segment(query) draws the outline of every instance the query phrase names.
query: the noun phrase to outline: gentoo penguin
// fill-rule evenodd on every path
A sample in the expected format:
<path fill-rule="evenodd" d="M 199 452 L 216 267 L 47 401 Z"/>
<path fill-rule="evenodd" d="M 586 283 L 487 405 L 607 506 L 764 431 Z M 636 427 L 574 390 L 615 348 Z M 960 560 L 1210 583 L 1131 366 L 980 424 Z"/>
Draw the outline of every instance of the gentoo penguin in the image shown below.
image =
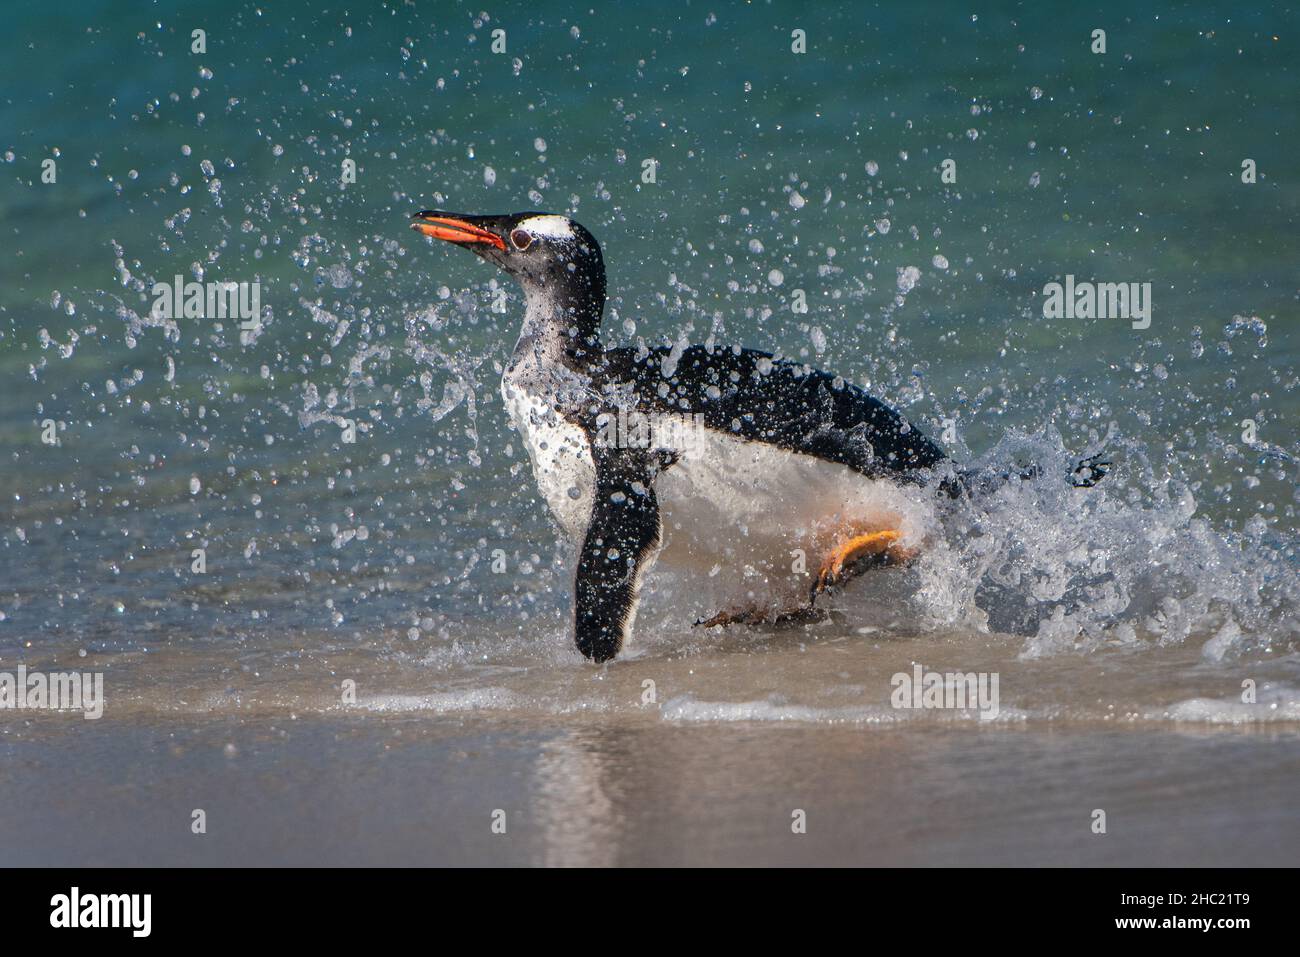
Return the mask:
<path fill-rule="evenodd" d="M 599 334 L 607 290 L 601 248 L 588 230 L 565 216 L 536 212 L 481 216 L 423 210 L 412 217 L 412 229 L 470 250 L 516 278 L 526 297 L 523 327 L 502 380 L 502 393 L 513 424 L 523 437 L 541 493 L 577 552 L 574 594 L 575 641 L 581 653 L 599 663 L 615 658 L 631 634 L 643 577 L 657 558 L 702 575 L 735 574 L 734 604 L 697 624 L 714 625 L 795 617 L 809 612 L 819 593 L 870 566 L 906 563 L 921 549 L 926 532 L 918 501 L 967 492 L 961 472 L 936 475 L 948 457 L 896 411 L 839 377 L 756 350 L 717 346 L 602 349 Z M 1079 464 L 1074 484 L 1090 485 L 1106 471 L 1095 458 Z"/>

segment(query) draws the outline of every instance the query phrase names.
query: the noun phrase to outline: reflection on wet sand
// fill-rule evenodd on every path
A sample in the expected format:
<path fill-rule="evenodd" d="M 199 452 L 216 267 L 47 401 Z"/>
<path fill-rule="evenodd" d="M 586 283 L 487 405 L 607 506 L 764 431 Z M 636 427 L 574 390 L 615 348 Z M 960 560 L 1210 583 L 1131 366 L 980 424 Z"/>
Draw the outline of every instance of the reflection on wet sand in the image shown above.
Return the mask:
<path fill-rule="evenodd" d="M 630 782 L 619 773 L 629 762 L 617 754 L 620 738 L 626 739 L 627 735 L 595 728 L 585 728 L 562 733 L 544 742 L 533 769 L 535 795 L 534 812 L 542 834 L 542 854 L 539 863 L 550 866 L 611 866 L 619 863 L 619 846 L 625 827 L 622 810 L 626 797 L 624 786 Z"/>

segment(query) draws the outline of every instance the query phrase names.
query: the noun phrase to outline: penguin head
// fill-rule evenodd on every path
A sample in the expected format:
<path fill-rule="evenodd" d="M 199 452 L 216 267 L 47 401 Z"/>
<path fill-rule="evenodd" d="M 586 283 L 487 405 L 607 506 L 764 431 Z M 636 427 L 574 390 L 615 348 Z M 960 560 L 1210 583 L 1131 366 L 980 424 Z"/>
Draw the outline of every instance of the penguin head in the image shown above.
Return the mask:
<path fill-rule="evenodd" d="M 425 235 L 466 248 L 515 277 L 528 291 L 540 289 L 597 294 L 603 302 L 605 279 L 601 249 L 592 234 L 578 223 L 562 215 L 539 212 L 524 212 L 501 215 L 471 215 L 438 211 L 421 211 L 412 217 L 411 227 Z"/>

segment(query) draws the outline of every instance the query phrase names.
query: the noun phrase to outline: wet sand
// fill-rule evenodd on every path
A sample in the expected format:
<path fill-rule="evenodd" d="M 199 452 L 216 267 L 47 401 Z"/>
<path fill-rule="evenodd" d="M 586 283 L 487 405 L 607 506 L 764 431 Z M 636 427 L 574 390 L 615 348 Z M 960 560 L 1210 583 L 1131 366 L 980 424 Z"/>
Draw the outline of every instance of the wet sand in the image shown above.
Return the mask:
<path fill-rule="evenodd" d="M 1023 640 L 1009 635 L 854 633 L 833 622 L 801 629 L 648 635 L 628 657 L 602 669 L 583 662 L 561 632 L 532 635 L 526 648 L 484 632 L 481 645 L 432 653 L 396 632 L 353 643 L 311 633 L 281 632 L 277 645 L 238 652 L 223 642 L 164 642 L 139 653 L 23 654 L 34 669 L 104 671 L 108 702 L 99 721 L 68 713 L 0 710 L 0 863 L 55 865 L 1292 865 L 1300 848 L 1300 695 L 1293 656 L 1216 661 L 1197 644 L 1025 658 Z M 999 676 L 999 713 L 894 708 L 891 677 L 921 664 L 928 670 L 986 672 Z M 1243 677 L 1256 682 L 1257 703 L 1240 701 Z M 193 810 L 206 811 L 207 834 L 191 833 Z M 796 810 L 806 814 L 806 834 L 791 831 Z M 1106 834 L 1092 832 L 1097 809 L 1105 811 Z M 356 702 L 341 700 L 348 679 L 356 680 Z"/>
<path fill-rule="evenodd" d="M 60 715 L 42 715 L 35 721 L 9 722 L 0 738 L 0 845 L 5 865 L 1294 865 L 1300 834 L 1294 801 L 1300 781 L 1300 737 L 1293 730 L 1219 729 L 948 727 L 837 728 L 759 724 L 608 726 L 597 720 L 570 720 L 551 726 L 479 716 L 371 715 L 336 719 L 188 718 L 117 727 L 70 727 Z M 191 834 L 193 809 L 207 811 L 207 834 Z M 1106 810 L 1107 834 L 1090 830 L 1096 808 Z M 792 834 L 793 810 L 806 811 L 806 834 Z M 505 834 L 492 833 L 496 810 L 505 811 Z"/>

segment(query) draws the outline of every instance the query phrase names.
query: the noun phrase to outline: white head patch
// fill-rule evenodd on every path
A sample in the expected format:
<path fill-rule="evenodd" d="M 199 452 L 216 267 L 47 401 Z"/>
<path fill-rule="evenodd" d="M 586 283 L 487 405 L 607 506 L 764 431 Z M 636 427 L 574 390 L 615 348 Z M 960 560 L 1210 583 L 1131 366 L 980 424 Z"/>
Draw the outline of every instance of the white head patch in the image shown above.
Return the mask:
<path fill-rule="evenodd" d="M 575 236 L 570 221 L 564 216 L 548 214 L 528 218 L 520 222 L 518 227 L 535 236 L 552 239 L 565 240 L 573 240 Z"/>

